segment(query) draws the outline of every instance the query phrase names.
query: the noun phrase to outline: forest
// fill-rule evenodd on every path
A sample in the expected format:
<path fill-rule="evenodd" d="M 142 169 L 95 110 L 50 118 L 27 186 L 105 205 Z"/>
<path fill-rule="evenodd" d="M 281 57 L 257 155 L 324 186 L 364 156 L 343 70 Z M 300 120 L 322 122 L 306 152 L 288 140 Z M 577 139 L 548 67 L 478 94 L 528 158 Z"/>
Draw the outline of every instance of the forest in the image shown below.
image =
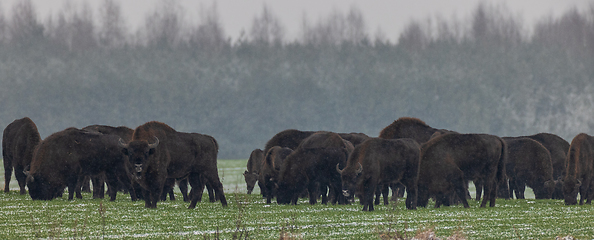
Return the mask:
<path fill-rule="evenodd" d="M 35 122 L 43 138 L 69 127 L 81 128 L 93 124 L 135 127 L 152 120 L 164 122 L 179 131 L 208 134 L 216 138 L 220 146 L 219 159 L 246 159 L 254 148 L 264 148 L 265 142 L 277 132 L 287 129 L 359 132 L 375 137 L 385 127 L 400 117 L 417 117 L 433 127 L 469 133 L 486 133 L 502 136 L 516 136 L 547 132 L 556 134 L 569 141 L 580 132 L 594 134 L 594 3 L 587 9 L 572 9 L 557 17 L 545 17 L 533 26 L 524 26 L 521 17 L 501 5 L 478 4 L 467 19 L 449 19 L 438 17 L 411 20 L 397 40 L 389 40 L 380 32 L 370 34 L 360 11 L 355 6 L 346 12 L 335 12 L 319 20 L 304 19 L 300 35 L 295 39 L 285 39 L 283 23 L 265 6 L 242 36 L 232 39 L 226 35 L 214 5 L 200 14 L 198 23 L 185 22 L 183 15 L 196 13 L 186 11 L 174 1 L 161 1 L 138 29 L 130 29 L 116 0 L 104 0 L 99 9 L 92 9 L 87 5 L 75 6 L 65 5 L 63 9 L 45 19 L 39 19 L 31 0 L 22 0 L 0 14 L 0 127 L 4 128 L 13 120 L 27 116 Z"/>

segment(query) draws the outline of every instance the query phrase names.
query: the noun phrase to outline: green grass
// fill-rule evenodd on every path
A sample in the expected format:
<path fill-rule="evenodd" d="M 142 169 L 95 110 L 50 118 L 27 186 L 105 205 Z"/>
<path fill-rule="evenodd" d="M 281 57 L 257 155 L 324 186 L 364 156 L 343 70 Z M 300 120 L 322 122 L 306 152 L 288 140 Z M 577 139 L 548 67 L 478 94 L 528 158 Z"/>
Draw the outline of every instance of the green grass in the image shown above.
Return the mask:
<path fill-rule="evenodd" d="M 397 232 L 413 237 L 418 230 L 433 229 L 439 237 L 451 236 L 456 231 L 461 232 L 470 239 L 553 239 L 557 236 L 571 235 L 580 239 L 594 239 L 594 209 L 591 205 L 579 206 L 565 206 L 561 200 L 498 200 L 495 208 L 478 208 L 477 201 L 471 201 L 471 209 L 465 209 L 459 206 L 436 209 L 431 207 L 414 211 L 405 210 L 403 200 L 399 201 L 397 206 L 376 206 L 376 212 L 361 212 L 361 206 L 357 204 L 343 206 L 318 204 L 311 206 L 303 198 L 297 206 L 266 204 L 257 191 L 251 195 L 245 194 L 245 185 L 242 174 L 247 160 L 219 160 L 219 169 L 229 206 L 224 209 L 220 203 L 201 202 L 195 209 L 187 209 L 188 203 L 179 200 L 159 202 L 157 209 L 145 209 L 142 201 L 131 202 L 129 196 L 119 193 L 116 202 L 91 199 L 91 194 L 83 194 L 83 200 L 67 201 L 66 197 L 49 201 L 32 201 L 28 195 L 18 195 L 18 186 L 13 178 L 10 194 L 0 193 L 0 239 L 65 238 L 83 238 L 130 239 L 134 238 L 165 239 L 216 239 L 218 235 L 222 239 L 244 238 L 253 239 L 278 239 L 282 232 L 304 239 L 378 239 L 382 232 Z"/>

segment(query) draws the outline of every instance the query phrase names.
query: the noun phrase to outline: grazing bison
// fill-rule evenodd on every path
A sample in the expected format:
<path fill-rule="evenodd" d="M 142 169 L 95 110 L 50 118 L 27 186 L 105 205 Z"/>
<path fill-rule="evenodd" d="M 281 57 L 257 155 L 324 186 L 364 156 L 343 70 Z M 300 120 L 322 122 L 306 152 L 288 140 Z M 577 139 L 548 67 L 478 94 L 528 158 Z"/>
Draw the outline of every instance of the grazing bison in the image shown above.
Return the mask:
<path fill-rule="evenodd" d="M 439 207 L 443 203 L 449 202 L 448 197 L 451 192 L 455 191 L 465 207 L 469 207 L 466 197 L 467 189 L 467 181 L 472 180 L 484 183 L 485 195 L 480 207 L 486 207 L 487 201 L 490 201 L 490 206 L 495 207 L 497 184 L 505 179 L 505 170 L 506 146 L 504 141 L 496 136 L 484 134 L 459 134 L 451 133 L 436 137 L 421 146 L 421 164 L 418 187 L 418 206 L 426 206 L 430 194 L 436 196 L 436 202 L 435 207 Z"/>
<path fill-rule="evenodd" d="M 586 204 L 591 204 L 594 192 L 591 188 L 594 172 L 594 137 L 583 133 L 581 133 L 574 137 L 571 143 L 567 157 L 566 174 L 563 181 L 563 186 L 564 200 L 566 205 L 573 205 L 577 204 L 577 194 L 580 193 L 580 200 L 579 204 L 583 205 L 585 199 L 587 200 Z"/>
<path fill-rule="evenodd" d="M 570 145 L 567 141 L 560 137 L 556 135 L 548 133 L 540 133 L 535 135 L 525 136 L 540 142 L 550 152 L 553 169 L 553 177 L 557 182 L 555 189 L 552 196 L 553 199 L 563 199 L 562 182 L 563 178 L 565 174 L 566 161 L 567 155 Z"/>
<path fill-rule="evenodd" d="M 78 198 L 82 198 L 80 191 L 80 184 L 84 176 L 105 174 L 111 201 L 115 200 L 119 182 L 129 183 L 126 164 L 127 160 L 118 144 L 119 137 L 114 135 L 108 135 L 72 128 L 67 129 L 50 135 L 39 144 L 35 151 L 27 178 L 27 184 L 31 198 L 35 200 L 50 200 L 62 193 L 63 189 L 67 186 L 69 190 L 69 200 L 73 199 L 74 192 Z M 125 176 L 128 179 L 117 179 Z"/>
<path fill-rule="evenodd" d="M 261 188 L 267 203 L 271 203 L 272 196 L 276 196 L 275 185 L 277 185 L 280 167 L 288 155 L 294 151 L 292 149 L 284 147 L 274 146 L 266 153 L 260 174 L 259 175 L 259 181 L 264 186 Z"/>
<path fill-rule="evenodd" d="M 116 127 L 104 125 L 90 125 L 81 129 L 84 130 L 104 134 L 120 136 L 125 142 L 129 142 L 132 139 L 133 129 L 123 126 Z M 82 191 L 86 192 L 90 192 L 90 188 L 89 181 L 92 181 L 93 185 L 93 198 L 104 198 L 104 175 L 99 175 L 94 177 L 86 176 L 82 183 Z M 122 189 L 130 192 L 133 201 L 137 199 L 137 198 L 133 188 L 131 189 Z M 122 186 L 127 186 L 131 183 L 119 184 Z M 126 177 L 122 179 L 127 179 Z"/>
<path fill-rule="evenodd" d="M 506 173 L 509 180 L 509 194 L 505 194 L 504 197 L 513 197 L 514 192 L 517 199 L 524 199 L 525 184 L 533 189 L 536 199 L 550 199 L 552 195 L 556 183 L 553 177 L 553 168 L 549 151 L 541 144 L 533 139 L 521 137 L 505 137 L 503 138 L 507 145 L 507 150 Z"/>
<path fill-rule="evenodd" d="M 262 167 L 264 156 L 264 152 L 260 149 L 254 149 L 251 153 L 247 163 L 247 170 L 243 173 L 247 186 L 247 194 L 251 194 L 258 179 Z M 262 183 L 258 183 L 260 188 L 263 195 L 265 194 L 264 192 Z"/>
<path fill-rule="evenodd" d="M 152 121 L 137 127 L 134 131 L 132 139 L 129 143 L 120 142 L 124 153 L 129 156 L 129 160 L 134 169 L 134 179 L 142 187 L 142 194 L 147 208 L 155 208 L 165 185 L 167 178 L 180 179 L 187 177 L 192 189 L 190 196 L 191 202 L 189 208 L 194 208 L 204 189 L 203 177 L 214 189 L 216 198 L 220 200 L 223 206 L 227 205 L 222 186 L 218 175 L 217 164 L 218 145 L 215 139 L 211 136 L 195 133 L 188 133 L 178 132 L 164 123 Z"/>
<path fill-rule="evenodd" d="M 303 140 L 294 152 L 287 156 L 280 169 L 277 191 L 277 203 L 282 204 L 296 204 L 300 194 L 305 186 L 309 193 L 309 200 L 310 204 L 316 204 L 316 193 L 318 188 L 323 189 L 330 187 L 332 203 L 338 202 L 342 204 L 346 202 L 340 191 L 341 185 L 340 175 L 335 170 L 336 163 L 343 166 L 348 157 L 348 147 L 353 147 L 347 145 L 348 141 L 341 138 L 338 134 L 330 132 L 318 132 Z M 325 194 L 322 194 L 322 203 L 326 204 L 328 200 Z"/>
<path fill-rule="evenodd" d="M 32 159 L 35 147 L 42 140 L 35 124 L 30 118 L 26 117 L 24 118 L 15 120 L 4 129 L 2 143 L 2 150 L 5 175 L 5 181 L 4 192 L 9 192 L 9 184 L 11 180 L 13 168 L 20 189 L 20 194 L 22 195 L 26 194 L 26 177 L 24 170 L 28 168 Z"/>
<path fill-rule="evenodd" d="M 429 126 L 424 122 L 417 118 L 406 117 L 402 117 L 397 120 L 383 129 L 379 134 L 379 138 L 389 139 L 406 138 L 410 138 L 416 141 L 421 144 L 426 142 L 430 140 L 433 134 L 437 132 L 444 133 L 450 132 L 448 130 L 440 129 L 436 129 Z"/>
<path fill-rule="evenodd" d="M 393 182 L 402 182 L 406 187 L 407 194 L 406 205 L 407 209 L 416 209 L 417 185 L 419 170 L 419 157 L 420 147 L 418 143 L 411 139 L 391 139 L 371 138 L 356 147 L 348 159 L 344 169 L 340 171 L 338 163 L 336 166 L 337 171 L 341 174 L 342 182 L 342 192 L 347 197 L 356 194 L 360 197 L 364 206 L 362 211 L 374 211 L 373 201 L 374 193 L 378 184 L 387 185 Z"/>

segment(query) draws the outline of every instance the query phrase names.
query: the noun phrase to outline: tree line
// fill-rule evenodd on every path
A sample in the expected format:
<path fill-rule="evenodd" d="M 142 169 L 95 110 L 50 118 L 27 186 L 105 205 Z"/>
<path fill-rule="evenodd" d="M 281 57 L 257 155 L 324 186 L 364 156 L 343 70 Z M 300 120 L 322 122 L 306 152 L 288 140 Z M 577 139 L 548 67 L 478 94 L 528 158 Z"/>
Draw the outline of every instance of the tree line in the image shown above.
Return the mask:
<path fill-rule="evenodd" d="M 151 120 L 163 121 L 179 131 L 210 134 L 220 142 L 220 158 L 247 158 L 253 148 L 261 148 L 270 137 L 283 129 L 326 130 L 341 132 L 362 132 L 375 137 L 383 127 L 402 116 L 418 117 L 433 127 L 465 132 L 479 132 L 512 137 L 550 131 L 570 141 L 578 132 L 591 132 L 594 126 L 594 4 L 587 9 L 573 9 L 556 18 L 546 17 L 528 30 L 523 26 L 520 18 L 501 6 L 478 4 L 468 19 L 444 19 L 438 17 L 411 21 L 396 41 L 389 41 L 379 30 L 373 37 L 368 32 L 363 15 L 355 6 L 345 13 L 337 12 L 316 21 L 303 20 L 300 38 L 285 40 L 283 25 L 271 10 L 264 6 L 262 12 L 254 17 L 251 28 L 236 40 L 226 36 L 214 4 L 200 12 L 198 24 L 185 23 L 184 11 L 176 1 L 161 1 L 139 29 L 128 29 L 119 4 L 113 0 L 103 0 L 96 23 L 89 5 L 66 5 L 56 14 L 42 20 L 37 18 L 35 7 L 29 0 L 17 1 L 11 9 L 11 18 L 0 12 L 0 125 L 4 127 L 15 119 L 28 116 L 37 124 L 42 137 L 69 127 L 82 127 L 93 124 L 135 127 Z"/>

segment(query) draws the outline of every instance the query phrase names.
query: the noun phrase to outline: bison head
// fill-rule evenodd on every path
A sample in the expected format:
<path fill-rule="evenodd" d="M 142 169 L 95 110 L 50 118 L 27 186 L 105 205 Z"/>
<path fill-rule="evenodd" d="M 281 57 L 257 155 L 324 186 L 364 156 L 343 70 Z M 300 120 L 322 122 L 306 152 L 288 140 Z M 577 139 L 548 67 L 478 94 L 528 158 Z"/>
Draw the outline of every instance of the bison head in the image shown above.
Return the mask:
<path fill-rule="evenodd" d="M 245 181 L 247 185 L 247 193 L 250 194 L 251 194 L 258 179 L 258 173 L 245 171 L 243 175 L 244 175 Z"/>
<path fill-rule="evenodd" d="M 565 179 L 563 183 L 563 190 L 564 200 L 566 205 L 576 205 L 577 203 L 577 196 L 579 189 L 581 185 L 581 181 L 578 179 Z M 582 196 L 583 200 L 584 196 Z"/>
<path fill-rule="evenodd" d="M 342 186 L 342 192 L 345 197 L 349 197 L 355 194 L 358 179 L 361 174 L 363 169 L 362 165 L 358 162 L 358 168 L 354 171 L 349 171 L 349 169 L 345 169 L 341 170 L 338 163 L 336 167 L 337 172 L 341 174 Z"/>
<path fill-rule="evenodd" d="M 28 175 L 26 179 L 26 183 L 28 188 L 30 197 L 34 200 L 51 200 L 56 197 L 57 194 L 56 189 L 52 188 L 46 179 L 41 176 L 34 177 L 33 175 Z"/>
<path fill-rule="evenodd" d="M 149 143 L 145 140 L 136 140 L 126 144 L 121 138 L 118 146 L 122 147 L 122 151 L 128 158 L 130 163 L 133 168 L 133 174 L 136 179 L 141 179 L 142 173 L 146 168 L 146 164 L 150 156 L 154 154 L 159 143 L 159 140 L 155 135 L 153 143 Z"/>

